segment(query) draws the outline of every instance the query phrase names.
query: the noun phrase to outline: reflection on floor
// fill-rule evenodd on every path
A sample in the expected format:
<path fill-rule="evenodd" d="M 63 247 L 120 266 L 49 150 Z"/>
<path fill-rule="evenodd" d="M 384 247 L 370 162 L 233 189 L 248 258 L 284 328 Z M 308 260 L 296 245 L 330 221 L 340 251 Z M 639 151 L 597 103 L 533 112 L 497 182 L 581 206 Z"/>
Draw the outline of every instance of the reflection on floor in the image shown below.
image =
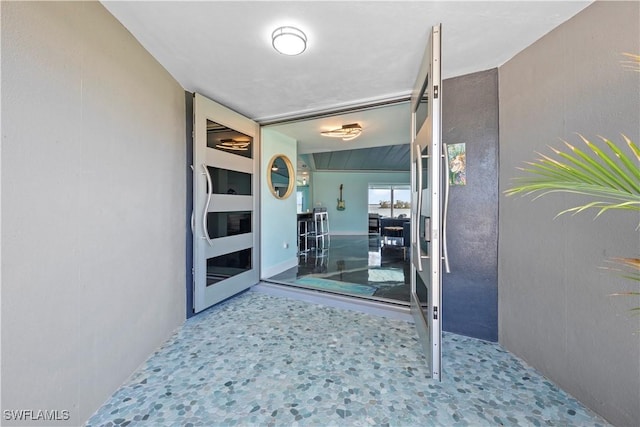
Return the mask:
<path fill-rule="evenodd" d="M 383 241 L 379 235 L 359 236 L 336 236 L 331 237 L 326 249 L 311 249 L 306 253 L 299 256 L 300 261 L 298 267 L 288 270 L 269 279 L 275 282 L 310 288 L 320 289 L 332 292 L 369 297 L 376 299 L 388 299 L 408 303 L 410 286 L 409 255 L 398 242 Z"/>
<path fill-rule="evenodd" d="M 443 382 L 427 379 L 428 370 L 412 323 L 247 291 L 190 319 L 117 390 L 89 421 L 88 426 L 397 426 L 602 426 L 609 425 L 523 362 L 496 344 L 446 333 L 443 342 Z"/>

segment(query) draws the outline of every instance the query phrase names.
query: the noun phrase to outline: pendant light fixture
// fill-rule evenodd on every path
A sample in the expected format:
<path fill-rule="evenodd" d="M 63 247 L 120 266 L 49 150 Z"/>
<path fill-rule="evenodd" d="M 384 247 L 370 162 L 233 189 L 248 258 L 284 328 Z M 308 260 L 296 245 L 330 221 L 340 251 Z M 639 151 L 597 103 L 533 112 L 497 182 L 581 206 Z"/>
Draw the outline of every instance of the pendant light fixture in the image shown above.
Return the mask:
<path fill-rule="evenodd" d="M 282 54 L 292 56 L 298 55 L 306 50 L 307 38 L 304 32 L 297 28 L 289 26 L 282 26 L 273 31 L 272 36 L 272 44 L 274 48 L 277 51 Z"/>
<path fill-rule="evenodd" d="M 357 123 L 344 125 L 340 128 L 321 132 L 321 135 L 329 137 L 340 138 L 344 141 L 352 140 L 358 137 L 362 132 L 362 127 Z"/>
<path fill-rule="evenodd" d="M 216 148 L 235 151 L 247 151 L 251 141 L 244 141 L 232 139 L 224 139 L 219 141 L 221 142 L 215 146 Z"/>

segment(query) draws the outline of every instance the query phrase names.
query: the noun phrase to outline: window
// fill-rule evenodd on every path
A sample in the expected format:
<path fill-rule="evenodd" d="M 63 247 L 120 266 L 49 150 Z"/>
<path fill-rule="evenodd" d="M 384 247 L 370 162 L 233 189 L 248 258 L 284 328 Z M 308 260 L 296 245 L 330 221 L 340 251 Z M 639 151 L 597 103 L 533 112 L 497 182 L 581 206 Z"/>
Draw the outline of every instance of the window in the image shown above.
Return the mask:
<path fill-rule="evenodd" d="M 303 211 L 304 196 L 302 191 L 297 191 L 296 194 L 297 198 L 296 196 L 297 213 L 302 213 Z"/>
<path fill-rule="evenodd" d="M 368 209 L 369 213 L 376 213 L 383 217 L 410 217 L 411 205 L 410 185 L 396 185 L 370 184 L 368 192 Z"/>

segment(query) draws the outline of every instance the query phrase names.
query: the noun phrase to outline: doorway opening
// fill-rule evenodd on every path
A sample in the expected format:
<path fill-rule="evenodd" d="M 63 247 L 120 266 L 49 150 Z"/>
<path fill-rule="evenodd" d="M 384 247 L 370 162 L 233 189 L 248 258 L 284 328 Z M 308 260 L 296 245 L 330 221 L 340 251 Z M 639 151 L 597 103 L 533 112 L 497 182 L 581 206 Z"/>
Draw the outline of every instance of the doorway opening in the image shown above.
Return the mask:
<path fill-rule="evenodd" d="M 345 111 L 281 123 L 270 124 L 266 127 L 296 141 L 297 157 L 297 192 L 295 224 L 287 223 L 286 227 L 296 227 L 298 238 L 297 265 L 263 279 L 270 282 L 408 307 L 410 299 L 410 229 L 404 230 L 403 223 L 410 225 L 411 198 L 410 179 L 411 158 L 410 151 L 410 105 L 408 97 L 386 105 L 364 106 Z M 356 144 L 319 136 L 321 129 L 335 127 L 341 122 L 360 123 L 364 129 Z M 327 212 L 330 238 L 316 239 L 315 212 L 323 209 Z M 375 213 L 380 222 L 370 230 L 368 219 Z M 340 193 L 344 183 L 344 195 Z M 343 199 L 342 210 L 339 205 Z"/>

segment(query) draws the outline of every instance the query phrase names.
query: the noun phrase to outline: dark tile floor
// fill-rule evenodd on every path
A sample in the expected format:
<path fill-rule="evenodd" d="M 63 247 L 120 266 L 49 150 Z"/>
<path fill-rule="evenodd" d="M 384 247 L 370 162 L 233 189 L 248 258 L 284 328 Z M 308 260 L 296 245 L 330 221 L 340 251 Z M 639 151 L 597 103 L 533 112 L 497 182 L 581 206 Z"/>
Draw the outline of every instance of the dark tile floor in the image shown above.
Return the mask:
<path fill-rule="evenodd" d="M 392 300 L 405 303 L 409 303 L 410 279 L 409 255 L 399 241 L 385 240 L 378 235 L 360 236 L 336 236 L 330 236 L 330 241 L 325 245 L 326 249 L 311 248 L 308 252 L 299 256 L 299 265 L 295 268 L 288 270 L 269 279 L 270 281 L 302 287 L 320 289 L 338 293 L 351 294 L 374 299 Z"/>

